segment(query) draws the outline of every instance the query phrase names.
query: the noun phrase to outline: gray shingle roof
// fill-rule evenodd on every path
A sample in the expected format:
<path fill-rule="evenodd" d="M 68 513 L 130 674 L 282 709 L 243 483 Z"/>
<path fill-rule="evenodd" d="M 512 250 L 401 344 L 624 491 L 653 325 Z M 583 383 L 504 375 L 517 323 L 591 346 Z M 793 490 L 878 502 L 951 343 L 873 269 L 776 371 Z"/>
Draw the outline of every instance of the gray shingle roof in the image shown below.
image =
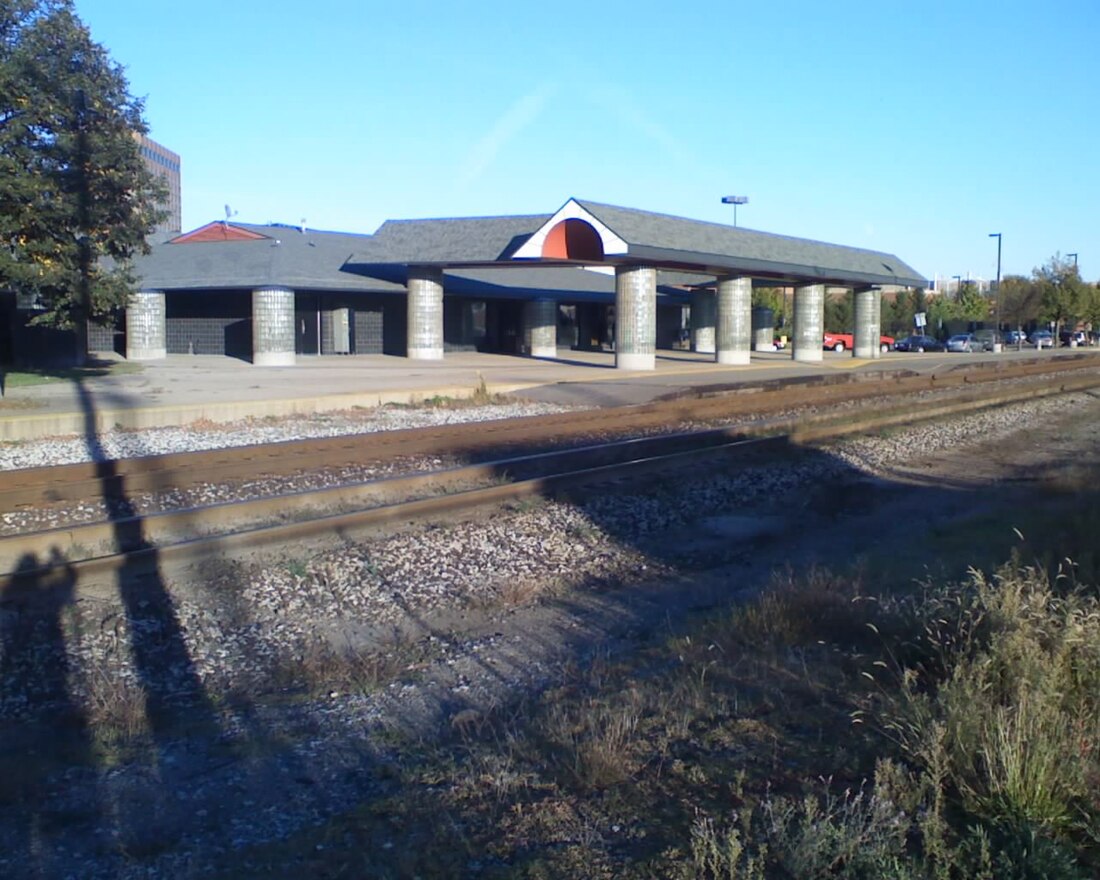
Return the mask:
<path fill-rule="evenodd" d="M 675 216 L 573 199 L 628 244 L 627 258 L 653 264 L 691 268 L 712 274 L 741 272 L 778 281 L 816 281 L 839 284 L 894 284 L 925 287 L 926 279 L 893 254 L 733 227 Z M 358 264 L 413 263 L 473 266 L 506 260 L 553 215 L 528 215 L 511 217 L 457 218 L 387 221 L 355 256 Z"/>
<path fill-rule="evenodd" d="M 266 237 L 255 241 L 217 241 L 154 245 L 151 253 L 134 260 L 140 288 L 165 290 L 254 288 L 265 285 L 284 286 L 302 290 L 403 292 L 403 285 L 366 277 L 350 270 L 346 264 L 355 251 L 361 249 L 370 236 L 345 233 L 304 230 L 291 226 L 233 223 L 239 227 Z"/>
<path fill-rule="evenodd" d="M 576 200 L 578 204 L 629 244 L 629 256 L 704 266 L 712 269 L 764 273 L 810 280 L 925 286 L 927 281 L 908 265 L 892 254 L 745 229 L 651 212 Z"/>
<path fill-rule="evenodd" d="M 471 218 L 450 218 L 415 220 L 387 220 L 356 255 L 357 261 L 367 263 L 483 263 L 507 259 L 526 239 L 553 215 L 536 215 Z"/>
<path fill-rule="evenodd" d="M 552 218 L 552 214 L 499 217 L 387 220 L 374 235 L 304 230 L 286 225 L 231 224 L 266 237 L 255 241 L 218 241 L 155 245 L 151 254 L 134 261 L 142 288 L 167 290 L 252 288 L 267 284 L 304 290 L 402 293 L 408 264 L 445 265 L 467 292 L 480 274 L 465 270 L 509 263 L 516 250 Z M 579 205 L 627 243 L 628 254 L 614 256 L 615 262 L 633 261 L 708 274 L 741 273 L 778 282 L 821 282 L 841 285 L 886 284 L 924 286 L 925 278 L 892 254 L 749 230 L 651 212 L 576 200 Z M 565 278 L 576 284 L 576 293 L 595 293 L 593 276 L 614 287 L 611 277 L 595 273 L 534 276 L 485 276 L 484 283 L 494 290 L 509 288 L 537 291 L 542 284 L 561 294 Z M 705 278 L 662 271 L 661 284 L 698 284 Z"/>

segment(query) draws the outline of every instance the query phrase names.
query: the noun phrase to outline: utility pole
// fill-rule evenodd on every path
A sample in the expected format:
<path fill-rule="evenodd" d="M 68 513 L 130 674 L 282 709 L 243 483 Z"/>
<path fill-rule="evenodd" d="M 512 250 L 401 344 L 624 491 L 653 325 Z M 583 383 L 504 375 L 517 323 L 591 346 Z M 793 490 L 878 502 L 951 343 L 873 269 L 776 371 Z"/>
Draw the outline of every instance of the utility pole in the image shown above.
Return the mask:
<path fill-rule="evenodd" d="M 1000 344 L 997 340 L 1001 331 L 1002 313 L 1001 274 L 1002 233 L 991 233 L 988 237 L 995 237 L 998 243 L 997 248 L 997 259 L 996 282 L 997 293 L 996 308 L 996 333 L 994 345 L 994 351 L 1001 351 Z"/>

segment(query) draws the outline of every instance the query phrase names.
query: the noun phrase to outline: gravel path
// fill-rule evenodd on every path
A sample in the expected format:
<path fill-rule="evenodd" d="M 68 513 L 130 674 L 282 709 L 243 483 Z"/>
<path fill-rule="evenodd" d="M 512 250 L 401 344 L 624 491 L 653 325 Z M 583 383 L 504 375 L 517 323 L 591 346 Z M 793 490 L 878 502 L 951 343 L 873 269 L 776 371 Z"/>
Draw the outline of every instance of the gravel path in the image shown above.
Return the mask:
<path fill-rule="evenodd" d="M 812 508 L 825 487 L 865 482 L 941 450 L 957 452 L 991 440 L 1023 437 L 1073 410 L 1087 411 L 1095 424 L 1100 405 L 1089 394 L 1004 408 L 841 444 L 742 472 L 687 475 L 635 494 L 603 496 L 577 506 L 553 502 L 519 504 L 476 522 L 420 527 L 306 556 L 289 549 L 282 559 L 249 565 L 211 562 L 192 584 L 155 584 L 138 594 L 122 586 L 117 597 L 78 597 L 61 566 L 52 579 L 35 585 L 44 601 L 36 608 L 0 603 L 0 755 L 7 756 L 8 796 L 0 799 L 0 876 L 127 878 L 204 876 L 250 845 L 277 840 L 388 791 L 393 744 L 447 733 L 452 719 L 469 718 L 525 688 L 539 688 L 554 680 L 557 668 L 608 639 L 627 638 L 632 629 L 674 619 L 706 588 L 730 596 L 730 571 L 736 571 L 736 591 L 765 584 L 770 566 L 799 558 L 801 544 L 836 547 L 852 525 L 816 519 Z M 769 553 L 759 548 L 760 530 L 732 537 L 727 528 L 745 519 L 769 524 L 784 540 Z M 59 723 L 72 734 L 55 744 L 34 725 Z M 869 524 L 877 513 L 868 500 Z"/>

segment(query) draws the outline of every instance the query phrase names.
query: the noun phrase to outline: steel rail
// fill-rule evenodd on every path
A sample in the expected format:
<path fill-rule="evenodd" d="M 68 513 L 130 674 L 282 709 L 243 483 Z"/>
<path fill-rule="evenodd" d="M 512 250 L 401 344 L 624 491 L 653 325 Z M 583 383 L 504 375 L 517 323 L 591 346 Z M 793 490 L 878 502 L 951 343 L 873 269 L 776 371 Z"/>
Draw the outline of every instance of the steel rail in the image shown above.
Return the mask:
<path fill-rule="evenodd" d="M 318 511 L 332 511 L 352 505 L 392 506 L 446 494 L 455 496 L 481 483 L 527 482 L 538 477 L 612 466 L 728 445 L 745 439 L 743 430 L 718 428 L 617 441 L 515 457 L 431 472 L 423 472 L 349 484 L 128 517 L 124 517 L 0 537 L 0 570 L 16 556 L 47 555 L 55 551 L 70 554 L 76 549 L 108 549 L 112 552 L 124 552 L 144 543 L 163 545 L 174 540 L 199 538 L 215 530 L 231 530 L 318 516 Z"/>
<path fill-rule="evenodd" d="M 1086 376 L 1040 387 L 1006 389 L 991 395 L 976 394 L 915 411 L 907 409 L 849 414 L 853 417 L 838 422 L 835 414 L 809 420 L 790 420 L 784 434 L 739 440 L 735 429 L 712 429 L 546 453 L 451 470 L 440 487 L 447 494 L 380 504 L 366 509 L 304 517 L 309 507 L 316 508 L 319 493 L 337 498 L 327 490 L 261 500 L 272 510 L 276 505 L 283 517 L 296 505 L 299 520 L 240 527 L 241 511 L 260 502 L 236 502 L 207 508 L 94 524 L 109 541 L 122 544 L 122 551 L 67 563 L 78 577 L 95 577 L 118 572 L 138 573 L 144 568 L 254 550 L 290 542 L 350 536 L 374 529 L 445 516 L 533 496 L 553 496 L 613 480 L 634 479 L 645 474 L 667 472 L 730 455 L 743 464 L 747 452 L 773 453 L 800 444 L 818 443 L 857 432 L 978 411 L 986 408 L 1099 388 L 1100 376 Z M 11 554 L 17 547 L 20 558 L 50 559 L 79 543 L 72 536 L 94 534 L 75 527 L 15 536 L 0 543 L 0 568 L 11 567 Z M 351 492 L 376 493 L 382 483 L 400 494 L 421 480 L 439 479 L 440 474 L 424 474 L 343 488 Z M 518 474 L 525 466 L 546 472 L 507 483 L 451 492 L 461 482 L 501 476 L 514 468 Z M 156 542 L 154 522 L 178 516 L 193 530 L 184 540 Z M 214 525 L 215 519 L 239 526 L 233 531 L 216 534 L 194 534 Z M 19 580 L 8 570 L 8 587 Z M 34 571 L 20 570 L 23 579 Z"/>
<path fill-rule="evenodd" d="M 992 369 L 971 363 L 966 369 L 929 374 L 886 372 L 870 377 L 849 373 L 767 381 L 707 389 L 647 404 L 516 419 L 503 419 L 430 428 L 410 429 L 254 445 L 0 472 L 0 512 L 66 501 L 121 499 L 140 493 L 180 489 L 203 484 L 264 479 L 326 469 L 367 465 L 411 456 L 448 454 L 460 457 L 498 456 L 516 448 L 546 448 L 595 434 L 624 434 L 680 420 L 698 421 L 749 412 L 767 412 L 799 405 L 827 405 L 889 394 L 893 396 L 1029 376 L 1053 371 L 1049 357 L 1010 366 L 998 363 Z M 1055 362 L 1060 371 L 1070 373 L 1096 367 L 1091 357 L 1076 356 Z"/>

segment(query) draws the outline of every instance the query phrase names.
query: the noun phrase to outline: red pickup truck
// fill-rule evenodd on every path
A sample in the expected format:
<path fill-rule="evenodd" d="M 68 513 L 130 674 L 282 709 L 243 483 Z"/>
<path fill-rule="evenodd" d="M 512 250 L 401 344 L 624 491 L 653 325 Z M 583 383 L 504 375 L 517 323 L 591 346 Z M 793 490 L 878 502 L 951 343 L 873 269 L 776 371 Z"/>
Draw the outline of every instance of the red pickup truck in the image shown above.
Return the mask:
<path fill-rule="evenodd" d="M 823 339 L 823 345 L 824 349 L 840 352 L 854 348 L 854 339 L 853 334 L 836 333 L 838 334 L 825 333 Z M 891 350 L 895 342 L 895 338 L 881 334 L 880 339 L 880 351 L 885 352 Z"/>

